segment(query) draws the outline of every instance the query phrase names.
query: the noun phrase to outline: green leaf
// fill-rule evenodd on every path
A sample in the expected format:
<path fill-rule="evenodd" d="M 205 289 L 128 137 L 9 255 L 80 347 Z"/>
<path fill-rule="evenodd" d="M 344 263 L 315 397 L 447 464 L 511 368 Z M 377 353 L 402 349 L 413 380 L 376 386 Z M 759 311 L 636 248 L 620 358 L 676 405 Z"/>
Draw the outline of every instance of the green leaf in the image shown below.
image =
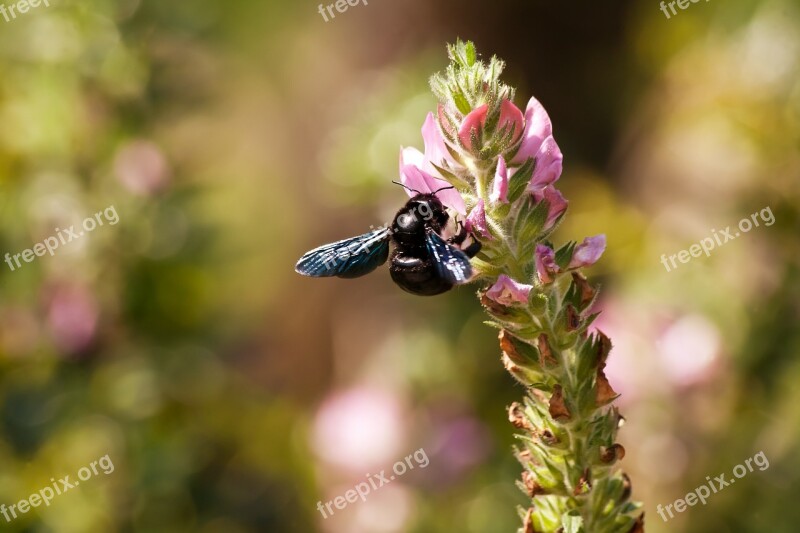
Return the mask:
<path fill-rule="evenodd" d="M 528 158 L 523 165 L 519 167 L 515 173 L 511 177 L 509 181 L 508 200 L 512 203 L 521 197 L 528 185 L 535 169 L 535 158 Z"/>

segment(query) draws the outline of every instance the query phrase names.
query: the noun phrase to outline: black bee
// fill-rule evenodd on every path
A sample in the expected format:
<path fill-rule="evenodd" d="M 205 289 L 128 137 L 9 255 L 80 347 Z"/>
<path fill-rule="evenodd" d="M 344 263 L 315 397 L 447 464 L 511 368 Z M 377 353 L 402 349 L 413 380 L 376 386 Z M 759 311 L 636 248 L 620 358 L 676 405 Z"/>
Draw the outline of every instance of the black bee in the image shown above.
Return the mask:
<path fill-rule="evenodd" d="M 472 275 L 470 261 L 480 250 L 480 243 L 473 238 L 471 244 L 462 250 L 461 246 L 469 235 L 464 226 L 459 223 L 460 229 L 456 235 L 446 240 L 442 235 L 450 217 L 435 193 L 421 193 L 412 190 L 415 194 L 395 216 L 390 227 L 380 228 L 359 236 L 324 245 L 308 252 L 301 257 L 294 269 L 301 275 L 316 277 L 327 277 L 354 278 L 369 274 L 389 258 L 389 242 L 394 242 L 394 250 L 391 255 L 390 272 L 393 281 L 405 291 L 418 295 L 436 295 L 450 290 L 453 286 L 468 282 Z"/>

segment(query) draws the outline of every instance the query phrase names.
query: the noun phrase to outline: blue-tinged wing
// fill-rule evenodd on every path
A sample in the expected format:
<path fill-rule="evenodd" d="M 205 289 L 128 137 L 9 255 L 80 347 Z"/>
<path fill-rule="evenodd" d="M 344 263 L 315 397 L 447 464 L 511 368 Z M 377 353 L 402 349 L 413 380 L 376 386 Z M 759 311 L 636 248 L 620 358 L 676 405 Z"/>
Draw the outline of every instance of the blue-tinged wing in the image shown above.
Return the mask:
<path fill-rule="evenodd" d="M 355 278 L 370 273 L 387 260 L 389 251 L 390 228 L 381 228 L 371 232 L 355 237 L 324 245 L 308 252 L 301 257 L 295 268 L 296 272 L 305 276 L 320 277 L 328 277 L 335 276 L 343 278 Z"/>
<path fill-rule="evenodd" d="M 469 258 L 464 252 L 446 242 L 434 231 L 428 230 L 426 237 L 426 246 L 432 260 L 436 267 L 438 275 L 443 279 L 454 285 L 462 284 L 468 282 L 472 275 L 472 269 Z"/>

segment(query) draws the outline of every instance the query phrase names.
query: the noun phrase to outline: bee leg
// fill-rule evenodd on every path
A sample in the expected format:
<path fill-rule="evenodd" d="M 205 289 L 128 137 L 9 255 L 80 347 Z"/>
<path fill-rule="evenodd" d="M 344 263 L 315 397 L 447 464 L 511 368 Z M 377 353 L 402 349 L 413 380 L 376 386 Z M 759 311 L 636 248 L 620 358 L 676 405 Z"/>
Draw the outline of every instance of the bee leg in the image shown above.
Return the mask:
<path fill-rule="evenodd" d="M 472 243 L 468 246 L 462 250 L 468 257 L 472 258 L 476 256 L 480 251 L 482 247 L 481 243 L 478 241 L 473 239 Z"/>
<path fill-rule="evenodd" d="M 458 221 L 459 228 L 460 228 L 457 234 L 448 240 L 448 242 L 457 246 L 470 258 L 474 257 L 480 251 L 482 247 L 481 243 L 470 234 L 462 222 Z M 465 248 L 461 248 L 461 245 L 466 241 L 467 237 L 471 237 L 471 243 Z"/>
<path fill-rule="evenodd" d="M 458 233 L 450 239 L 448 241 L 452 244 L 459 246 L 464 242 L 469 234 L 468 233 L 464 225 L 461 221 L 458 221 L 459 229 Z"/>

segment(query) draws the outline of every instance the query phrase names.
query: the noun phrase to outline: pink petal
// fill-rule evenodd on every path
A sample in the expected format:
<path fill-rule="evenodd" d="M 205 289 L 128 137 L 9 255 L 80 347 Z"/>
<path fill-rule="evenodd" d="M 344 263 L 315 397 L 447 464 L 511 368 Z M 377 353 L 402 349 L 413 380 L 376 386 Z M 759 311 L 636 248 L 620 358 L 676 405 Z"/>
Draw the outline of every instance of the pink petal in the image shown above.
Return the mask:
<path fill-rule="evenodd" d="M 401 183 L 407 188 L 406 192 L 412 197 L 419 193 L 423 194 L 436 192 L 436 196 L 441 200 L 444 205 L 453 209 L 461 215 L 466 214 L 466 207 L 463 199 L 458 191 L 452 188 L 450 184 L 446 181 L 435 177 L 421 169 L 416 163 L 422 162 L 423 167 L 425 163 L 424 156 L 414 148 L 401 149 L 399 174 Z"/>
<path fill-rule="evenodd" d="M 427 194 L 432 192 L 430 187 L 426 178 L 426 174 L 413 165 L 406 165 L 402 167 L 400 172 L 401 182 L 405 187 L 407 193 L 411 198 L 419 194 Z"/>
<path fill-rule="evenodd" d="M 425 152 L 424 157 L 427 162 L 442 167 L 444 162 L 449 166 L 454 166 L 454 162 L 447 148 L 432 112 L 428 114 L 421 130 L 425 147 Z M 423 169 L 432 173 L 435 171 L 433 166 L 429 165 L 430 168 Z"/>
<path fill-rule="evenodd" d="M 501 155 L 499 158 L 490 196 L 490 201 L 495 204 L 498 203 L 508 203 L 507 195 L 508 191 L 508 172 L 505 160 Z"/>
<path fill-rule="evenodd" d="M 459 192 L 456 189 L 450 188 L 448 189 L 439 191 L 436 195 L 444 205 L 451 208 L 461 215 L 466 214 L 466 206 L 463 198 Z M 433 189 L 434 191 L 445 187 L 450 187 L 450 184 L 442 180 L 436 179 L 434 178 L 438 185 Z"/>
<path fill-rule="evenodd" d="M 486 296 L 492 300 L 502 305 L 509 306 L 517 304 L 527 304 L 530 292 L 533 286 L 519 283 L 505 275 L 500 275 L 496 283 L 486 292 Z"/>
<path fill-rule="evenodd" d="M 606 238 L 604 234 L 585 238 L 583 242 L 576 247 L 573 253 L 573 256 L 568 266 L 570 269 L 583 267 L 592 265 L 599 260 L 606 248 Z"/>
<path fill-rule="evenodd" d="M 81 352 L 90 346 L 97 332 L 99 309 L 90 292 L 86 287 L 76 285 L 74 286 L 64 286 L 56 288 L 49 304 L 47 315 L 47 321 L 55 343 L 63 352 L 72 353 Z"/>
<path fill-rule="evenodd" d="M 554 138 L 551 136 L 545 139 L 535 157 L 536 161 L 536 166 L 529 185 L 529 190 L 534 190 L 543 188 L 558 180 L 562 172 L 563 164 L 563 155 Z"/>
<path fill-rule="evenodd" d="M 536 156 L 543 142 L 547 137 L 552 136 L 553 130 L 551 121 L 545 109 L 537 99 L 533 97 L 529 101 L 525 114 L 525 126 L 522 143 L 517 153 L 512 161 L 512 164 L 522 164 L 529 158 Z"/>
<path fill-rule="evenodd" d="M 555 253 L 553 249 L 545 245 L 537 244 L 535 251 L 535 261 L 537 273 L 539 278 L 542 283 L 549 283 L 553 281 L 553 275 L 559 273 L 560 270 L 555 261 Z"/>
<path fill-rule="evenodd" d="M 504 99 L 501 103 L 500 115 L 498 125 L 498 130 L 505 128 L 503 127 L 513 128 L 512 144 L 518 142 L 524 131 L 524 118 L 521 110 L 508 99 Z"/>
<path fill-rule="evenodd" d="M 400 157 L 400 168 L 408 165 L 412 165 L 422 169 L 426 166 L 426 162 L 424 154 L 414 147 L 401 148 Z"/>
<path fill-rule="evenodd" d="M 424 155 L 412 146 L 407 148 L 401 148 L 399 163 L 399 171 L 401 182 L 406 188 L 407 194 L 412 197 L 419 193 L 429 193 L 436 189 L 431 189 L 425 174 L 420 168 L 424 163 Z"/>
<path fill-rule="evenodd" d="M 466 219 L 465 224 L 468 231 L 476 232 L 483 237 L 491 241 L 492 237 L 487 224 L 484 201 L 481 198 Z"/>
<path fill-rule="evenodd" d="M 547 230 L 551 229 L 558 219 L 566 210 L 568 206 L 568 202 L 558 190 L 552 186 L 548 186 L 543 189 L 534 191 L 533 196 L 537 203 L 543 200 L 548 201 L 548 215 L 543 229 Z"/>
<path fill-rule="evenodd" d="M 488 110 L 488 105 L 484 104 L 470 112 L 464 119 L 459 130 L 459 138 L 463 146 L 468 150 L 472 150 L 472 131 L 480 132 L 485 123 Z"/>

